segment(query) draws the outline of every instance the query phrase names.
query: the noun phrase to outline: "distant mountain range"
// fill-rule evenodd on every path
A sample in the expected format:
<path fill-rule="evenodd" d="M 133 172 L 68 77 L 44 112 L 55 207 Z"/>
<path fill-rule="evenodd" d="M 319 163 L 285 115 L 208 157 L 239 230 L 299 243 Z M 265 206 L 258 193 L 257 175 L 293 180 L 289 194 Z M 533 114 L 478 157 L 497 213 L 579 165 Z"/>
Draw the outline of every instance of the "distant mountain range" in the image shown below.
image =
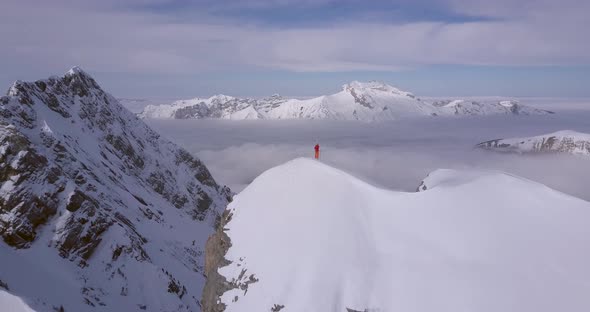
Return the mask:
<path fill-rule="evenodd" d="M 225 119 L 236 120 L 259 119 L 319 119 L 342 120 L 377 121 L 395 120 L 410 117 L 468 115 L 492 115 L 496 114 L 519 115 L 550 114 L 552 112 L 521 105 L 516 101 L 487 101 L 483 102 L 462 100 L 443 100 L 430 103 L 419 98 L 408 92 L 402 91 L 392 86 L 377 81 L 367 82 L 354 81 L 343 86 L 341 91 L 337 93 L 304 100 L 283 98 L 279 95 L 275 95 L 262 99 L 240 98 L 224 95 L 218 95 L 208 98 L 199 98 L 178 101 L 164 105 L 148 105 L 138 114 L 140 118 L 193 119 Z"/>
<path fill-rule="evenodd" d="M 497 139 L 483 142 L 476 146 L 480 148 L 501 152 L 524 153 L 564 153 L 590 156 L 590 134 L 567 130 L 538 136 L 522 138 L 515 138 Z"/>

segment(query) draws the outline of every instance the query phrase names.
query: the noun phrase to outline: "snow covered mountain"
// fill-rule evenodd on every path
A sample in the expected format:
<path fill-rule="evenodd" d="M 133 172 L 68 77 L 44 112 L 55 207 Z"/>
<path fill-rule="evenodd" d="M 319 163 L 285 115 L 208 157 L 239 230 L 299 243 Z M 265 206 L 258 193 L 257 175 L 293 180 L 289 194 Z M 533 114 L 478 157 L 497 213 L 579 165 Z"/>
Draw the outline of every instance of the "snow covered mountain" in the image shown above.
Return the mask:
<path fill-rule="evenodd" d="M 477 145 L 477 147 L 485 149 L 503 152 L 530 153 L 565 153 L 590 156 L 590 134 L 583 133 L 567 130 L 533 137 L 523 138 L 517 138 L 499 139 L 483 142 Z"/>
<path fill-rule="evenodd" d="M 549 112 L 520 105 L 514 101 L 489 102 L 445 101 L 438 101 L 433 104 L 424 101 L 411 94 L 381 82 L 361 82 L 355 81 L 343 86 L 341 92 L 331 95 L 303 100 L 283 98 L 277 95 L 262 99 L 244 99 L 221 95 L 217 95 L 207 99 L 197 98 L 191 100 L 177 101 L 169 105 L 149 105 L 138 115 L 142 118 L 202 119 L 206 118 L 219 119 L 317 119 L 375 121 L 395 120 L 406 117 L 429 116 L 509 114 L 525 115 L 530 114 L 544 114 Z"/>
<path fill-rule="evenodd" d="M 493 101 L 480 101 L 458 100 L 442 100 L 433 102 L 433 106 L 440 108 L 443 114 L 458 115 L 503 115 L 501 114 L 510 115 L 535 115 L 552 114 L 555 112 L 533 108 L 519 104 L 518 101 L 511 100 Z"/>
<path fill-rule="evenodd" d="M 410 93 L 402 91 L 383 83 L 377 82 L 364 83 L 355 81 L 343 86 L 341 92 L 332 95 L 306 100 L 291 100 L 284 103 L 264 114 L 270 119 L 295 119 L 299 118 L 310 119 L 353 120 L 369 121 L 392 120 L 404 117 L 419 116 L 431 116 L 436 115 L 436 110 L 429 104 L 423 102 Z"/>
<path fill-rule="evenodd" d="M 218 185 L 203 164 L 187 152 L 161 137 L 99 87 L 94 79 L 77 67 L 62 76 L 34 82 L 16 82 L 0 100 L 0 237 L 0 287 L 21 298 L 36 311 L 195 311 L 200 307 L 199 298 L 204 282 L 203 273 L 205 241 L 231 198 L 230 190 Z"/>
<path fill-rule="evenodd" d="M 158 105 L 167 104 L 176 100 L 175 98 L 171 99 L 172 98 L 129 98 L 119 97 L 116 98 L 119 103 L 133 113 L 138 114 L 142 112 L 147 105 Z"/>
<path fill-rule="evenodd" d="M 333 95 L 304 100 L 292 99 L 286 99 L 276 95 L 262 99 L 243 99 L 222 95 L 217 95 L 207 99 L 198 98 L 184 101 L 177 101 L 169 105 L 147 106 L 139 116 L 143 118 L 161 118 L 194 119 L 210 118 L 221 119 L 320 119 L 373 121 L 374 120 L 390 120 L 406 116 L 436 115 L 437 110 L 429 104 L 423 102 L 412 95 L 385 84 L 377 82 L 362 83 L 357 81 L 344 85 L 341 92 Z"/>
<path fill-rule="evenodd" d="M 174 102 L 170 105 L 147 106 L 139 116 L 143 118 L 165 118 L 188 119 L 216 118 L 225 119 L 319 119 L 372 121 L 377 120 L 391 120 L 407 116 L 429 116 L 436 115 L 437 109 L 415 97 L 410 93 L 402 91 L 380 82 L 374 82 L 364 83 L 356 81 L 343 86 L 341 92 L 332 95 L 303 100 L 283 98 L 277 95 L 262 99 L 243 99 L 220 95 L 205 99 L 196 98 L 191 100 Z"/>
<path fill-rule="evenodd" d="M 590 203 L 558 192 L 537 183 L 501 173 L 443 170 L 432 172 L 422 185 L 422 193 L 405 193 L 379 189 L 338 170 L 311 159 L 296 159 L 262 174 L 235 198 L 224 215 L 223 227 L 208 240 L 206 271 L 208 278 L 203 295 L 204 311 L 369 311 L 444 312 L 467 311 L 489 312 L 506 311 L 589 311 L 590 249 L 587 244 L 590 233 Z"/>
<path fill-rule="evenodd" d="M 274 95 L 270 97 L 261 99 L 237 98 L 224 95 L 216 95 L 207 99 L 198 98 L 187 100 L 176 101 L 169 105 L 149 105 L 138 115 L 142 118 L 162 118 L 185 119 L 202 119 L 206 118 L 221 119 L 236 119 L 240 120 L 249 119 L 261 119 L 265 117 L 261 114 L 267 112 L 275 108 L 287 100 L 278 95 Z"/>

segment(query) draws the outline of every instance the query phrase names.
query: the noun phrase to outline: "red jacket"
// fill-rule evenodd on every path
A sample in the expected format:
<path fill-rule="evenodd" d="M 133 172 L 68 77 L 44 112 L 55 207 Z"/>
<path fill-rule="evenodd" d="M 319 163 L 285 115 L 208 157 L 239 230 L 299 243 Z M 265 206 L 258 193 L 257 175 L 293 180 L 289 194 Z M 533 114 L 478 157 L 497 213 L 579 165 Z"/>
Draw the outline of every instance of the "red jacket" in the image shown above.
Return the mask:
<path fill-rule="evenodd" d="M 320 147 L 319 144 L 316 144 L 314 148 L 316 152 L 319 152 Z"/>

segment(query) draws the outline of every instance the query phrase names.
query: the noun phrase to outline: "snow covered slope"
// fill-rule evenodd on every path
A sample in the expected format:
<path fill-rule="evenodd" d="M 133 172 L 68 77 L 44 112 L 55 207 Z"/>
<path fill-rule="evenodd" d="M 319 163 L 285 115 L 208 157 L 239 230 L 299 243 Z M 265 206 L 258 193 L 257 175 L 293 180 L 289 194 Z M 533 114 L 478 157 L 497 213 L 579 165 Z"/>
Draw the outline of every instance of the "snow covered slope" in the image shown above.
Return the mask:
<path fill-rule="evenodd" d="M 0 234 L 0 280 L 10 292 L 24 299 L 36 311 L 50 311 L 62 307 L 67 311 L 195 311 L 199 309 L 198 301 L 204 281 L 202 276 L 204 243 L 230 198 L 229 189 L 218 185 L 203 164 L 187 152 L 161 137 L 99 87 L 95 80 L 77 67 L 64 75 L 34 82 L 16 82 L 0 100 Z"/>
<path fill-rule="evenodd" d="M 11 294 L 5 291 L 0 289 L 0 306 L 2 309 L 2 311 L 13 312 L 36 312 L 30 308 L 26 303 L 24 303 L 22 299 Z"/>
<path fill-rule="evenodd" d="M 343 120 L 378 121 L 394 120 L 406 117 L 429 116 L 511 114 L 523 115 L 534 114 L 545 114 L 550 112 L 523 106 L 514 101 L 484 102 L 472 102 L 459 100 L 451 101 L 437 101 L 433 105 L 418 98 L 411 94 L 381 82 L 362 82 L 354 81 L 343 86 L 341 92 L 331 95 L 303 100 L 283 98 L 277 95 L 262 99 L 243 99 L 219 95 L 206 99 L 199 98 L 183 101 L 177 101 L 169 105 L 149 105 L 138 115 L 142 118 L 161 118 L 194 119 L 212 118 L 229 119 L 320 119 Z"/>
<path fill-rule="evenodd" d="M 536 115 L 553 114 L 553 112 L 530 107 L 519 104 L 518 101 L 509 100 L 495 101 L 480 101 L 458 100 L 442 100 L 440 101 L 436 101 L 432 104 L 441 110 L 441 114 L 448 115 L 517 115 Z"/>
<path fill-rule="evenodd" d="M 541 184 L 496 172 L 463 172 L 448 170 L 434 171 L 428 178 L 422 192 L 407 193 L 378 189 L 341 171 L 310 159 L 296 159 L 262 174 L 234 199 L 225 217 L 225 231 L 219 231 L 209 239 L 207 247 L 207 285 L 203 294 L 206 311 L 237 311 L 368 311 L 441 312 L 474 311 L 482 312 L 513 311 L 579 311 L 590 311 L 590 265 L 590 246 L 590 203 L 555 191 Z M 225 259 L 219 259 L 219 253 L 225 253 Z M 223 293 L 219 299 L 211 293 Z"/>
<path fill-rule="evenodd" d="M 477 145 L 480 148 L 503 152 L 530 153 L 565 153 L 590 156 L 590 134 L 583 133 L 567 130 L 533 137 L 523 138 L 517 138 L 499 139 L 483 142 Z"/>

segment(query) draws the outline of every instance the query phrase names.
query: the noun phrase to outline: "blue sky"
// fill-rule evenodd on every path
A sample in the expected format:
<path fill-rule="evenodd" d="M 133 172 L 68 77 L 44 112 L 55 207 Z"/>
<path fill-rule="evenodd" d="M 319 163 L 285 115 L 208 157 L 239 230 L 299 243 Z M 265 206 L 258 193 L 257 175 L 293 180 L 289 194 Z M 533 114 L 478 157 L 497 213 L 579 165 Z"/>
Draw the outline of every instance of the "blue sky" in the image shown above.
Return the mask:
<path fill-rule="evenodd" d="M 587 15 L 590 10 L 590 1 L 576 0 L 551 1 L 547 0 L 373 0 L 196 0 L 106 0 L 102 1 L 82 0 L 26 1 L 7 0 L 0 2 L 0 34 L 4 39 L 0 51 L 0 83 L 7 88 L 15 79 L 32 80 L 62 73 L 76 64 L 94 75 L 106 89 L 117 96 L 134 97 L 186 97 L 211 95 L 217 93 L 246 96 L 261 96 L 276 93 L 295 96 L 308 96 L 337 92 L 343 83 L 353 80 L 380 80 L 423 96 L 467 96 L 484 95 L 573 97 L 590 96 L 590 43 L 582 29 L 590 29 Z"/>
<path fill-rule="evenodd" d="M 155 13 L 172 15 L 181 20 L 187 20 L 193 17 L 202 16 L 203 10 L 212 17 L 227 18 L 264 25 L 271 27 L 312 27 L 326 25 L 354 20 L 402 24 L 407 22 L 426 21 L 453 22 L 465 22 L 483 20 L 489 20 L 489 17 L 466 14 L 455 12 L 438 3 L 430 1 L 386 1 L 382 0 L 365 2 L 357 0 L 325 1 L 280 1 L 256 2 L 252 4 L 240 4 L 240 1 L 190 1 L 182 0 L 163 3 L 150 3 L 129 8 L 148 10 Z"/>

